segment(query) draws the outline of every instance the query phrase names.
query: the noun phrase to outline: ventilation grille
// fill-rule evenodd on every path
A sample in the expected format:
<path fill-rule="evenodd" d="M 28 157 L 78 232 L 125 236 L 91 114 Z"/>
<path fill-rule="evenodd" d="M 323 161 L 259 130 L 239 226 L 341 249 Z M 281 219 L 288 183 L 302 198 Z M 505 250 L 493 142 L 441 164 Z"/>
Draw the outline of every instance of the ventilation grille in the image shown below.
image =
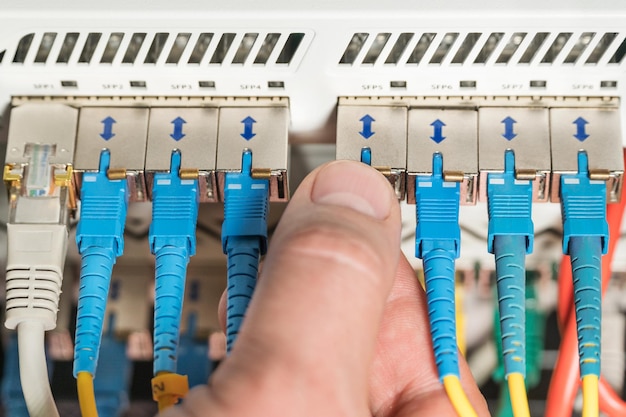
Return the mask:
<path fill-rule="evenodd" d="M 297 54 L 305 37 L 305 33 L 257 32 L 204 32 L 200 33 L 184 32 L 180 33 L 160 32 L 155 33 L 139 32 L 114 32 L 110 33 L 98 32 L 83 33 L 73 32 L 64 33 L 52 32 L 26 34 L 20 39 L 14 51 L 8 50 L 0 51 L 0 64 L 12 65 L 41 64 L 140 65 L 170 65 L 175 66 L 190 65 L 255 66 L 287 66 L 294 65 L 301 54 Z"/>
<path fill-rule="evenodd" d="M 472 65 L 601 65 L 621 64 L 626 52 L 626 33 L 610 32 L 572 32 L 474 32 L 464 33 L 458 32 L 436 33 L 432 32 L 374 33 L 354 33 L 342 55 L 339 65 L 377 66 L 382 65 L 400 66 L 435 65 L 467 66 Z"/>

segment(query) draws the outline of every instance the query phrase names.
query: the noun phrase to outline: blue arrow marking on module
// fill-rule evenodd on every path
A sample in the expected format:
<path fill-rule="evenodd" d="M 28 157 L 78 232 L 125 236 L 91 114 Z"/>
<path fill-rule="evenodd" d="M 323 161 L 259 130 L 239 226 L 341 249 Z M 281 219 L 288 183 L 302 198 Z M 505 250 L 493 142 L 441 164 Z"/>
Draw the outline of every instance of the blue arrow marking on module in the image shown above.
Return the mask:
<path fill-rule="evenodd" d="M 508 116 L 500 122 L 504 124 L 505 129 L 505 133 L 501 135 L 507 140 L 510 141 L 516 137 L 518 135 L 514 133 L 514 124 L 517 123 L 514 119 L 509 116 Z"/>
<path fill-rule="evenodd" d="M 584 119 L 585 118 L 579 117 L 572 123 L 576 125 L 577 130 L 575 135 L 573 135 L 575 138 L 582 142 L 588 138 L 589 136 L 586 132 L 586 126 L 589 122 Z"/>
<path fill-rule="evenodd" d="M 103 131 L 100 135 L 103 139 L 107 141 L 114 137 L 116 135 L 112 132 L 113 128 L 113 124 L 117 122 L 111 117 L 109 116 L 104 119 L 100 122 L 103 124 Z"/>
<path fill-rule="evenodd" d="M 434 127 L 433 128 L 433 136 L 430 137 L 434 142 L 439 143 L 446 139 L 446 137 L 444 137 L 442 133 L 443 127 L 447 125 L 439 119 L 436 120 L 429 125 Z"/>
<path fill-rule="evenodd" d="M 361 121 L 363 125 L 362 131 L 358 133 L 363 137 L 363 138 L 368 139 L 376 133 L 372 131 L 372 123 L 376 120 L 368 114 L 362 117 L 362 118 L 358 120 Z"/>
<path fill-rule="evenodd" d="M 252 117 L 248 116 L 240 122 L 244 124 L 244 131 L 241 135 L 244 139 L 248 141 L 252 139 L 257 134 L 253 133 L 253 124 L 257 122 L 255 121 Z"/>
<path fill-rule="evenodd" d="M 187 122 L 179 116 L 172 121 L 171 122 L 173 125 L 173 133 L 169 135 L 176 141 L 178 141 L 182 139 L 182 138 L 186 136 L 183 132 L 183 125 Z"/>

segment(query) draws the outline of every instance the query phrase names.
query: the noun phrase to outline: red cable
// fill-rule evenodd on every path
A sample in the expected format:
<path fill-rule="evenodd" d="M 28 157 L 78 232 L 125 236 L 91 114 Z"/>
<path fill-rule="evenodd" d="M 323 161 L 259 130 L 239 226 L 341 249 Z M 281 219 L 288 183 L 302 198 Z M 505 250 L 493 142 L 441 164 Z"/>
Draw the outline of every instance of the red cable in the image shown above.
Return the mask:
<path fill-rule="evenodd" d="M 548 394 L 545 417 L 566 417 L 570 416 L 577 390 L 580 382 L 578 362 L 577 339 L 575 320 L 569 318 L 575 316 L 573 301 L 573 284 L 571 268 L 569 257 L 564 256 L 560 264 L 558 280 L 559 290 L 559 295 L 557 312 L 563 334 L 561 345 L 549 389 Z M 620 203 L 608 205 L 607 212 L 607 221 L 609 225 L 609 249 L 607 255 L 602 258 L 602 289 L 603 295 L 608 287 L 612 272 L 611 268 L 616 246 L 620 236 L 622 222 L 626 205 L 626 199 L 622 188 L 622 196 Z M 626 403 L 617 395 L 604 378 L 600 378 L 599 396 L 600 409 L 611 416 L 626 416 Z M 626 149 L 623 155 L 626 161 Z"/>
<path fill-rule="evenodd" d="M 574 310 L 572 309 L 573 301 L 573 287 L 572 272 L 570 258 L 568 255 L 564 255 L 560 263 L 557 277 L 558 289 L 557 316 L 560 330 L 563 335 L 564 331 L 564 325 L 568 320 L 570 312 Z"/>

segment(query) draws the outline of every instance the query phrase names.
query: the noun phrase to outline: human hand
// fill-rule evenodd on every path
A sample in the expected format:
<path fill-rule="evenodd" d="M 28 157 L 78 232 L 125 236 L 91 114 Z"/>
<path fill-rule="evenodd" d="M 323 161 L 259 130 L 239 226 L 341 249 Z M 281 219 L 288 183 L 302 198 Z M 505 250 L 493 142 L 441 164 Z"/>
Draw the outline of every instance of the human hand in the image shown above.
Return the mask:
<path fill-rule="evenodd" d="M 425 297 L 412 269 L 400 251 L 401 223 L 399 205 L 387 181 L 373 169 L 360 163 L 340 161 L 328 164 L 312 172 L 300 186 L 288 206 L 274 235 L 260 275 L 257 289 L 231 354 L 211 377 L 209 385 L 193 388 L 182 404 L 163 413 L 158 417 L 272 417 L 276 416 L 319 417 L 361 416 L 365 417 L 456 416 L 437 375 L 431 344 Z M 489 416 L 485 402 L 470 374 L 465 361 L 460 358 L 462 384 L 479 416 Z"/>

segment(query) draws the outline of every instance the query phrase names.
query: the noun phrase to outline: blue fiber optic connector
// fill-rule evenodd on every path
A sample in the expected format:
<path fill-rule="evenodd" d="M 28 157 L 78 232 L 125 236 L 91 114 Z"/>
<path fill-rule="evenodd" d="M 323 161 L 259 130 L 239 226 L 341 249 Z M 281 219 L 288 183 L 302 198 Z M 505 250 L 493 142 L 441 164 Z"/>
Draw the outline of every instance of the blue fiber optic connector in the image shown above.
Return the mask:
<path fill-rule="evenodd" d="M 417 176 L 415 188 L 417 220 L 416 233 L 416 257 L 423 259 L 428 309 L 434 353 L 440 379 L 450 375 L 459 376 L 458 354 L 456 336 L 455 297 L 455 260 L 460 255 L 460 228 L 459 223 L 460 185 L 456 182 L 446 182 L 443 177 L 443 156 L 436 152 L 433 156 L 433 175 Z"/>
<path fill-rule="evenodd" d="M 230 353 L 237 336 L 253 293 L 256 283 L 260 256 L 267 252 L 267 217 L 269 209 L 269 181 L 265 179 L 255 179 L 252 175 L 252 152 L 246 149 L 242 155 L 242 167 L 241 172 L 229 172 L 225 174 L 224 195 L 224 222 L 222 228 L 222 242 L 223 250 L 228 258 L 227 307 L 227 349 Z"/>

